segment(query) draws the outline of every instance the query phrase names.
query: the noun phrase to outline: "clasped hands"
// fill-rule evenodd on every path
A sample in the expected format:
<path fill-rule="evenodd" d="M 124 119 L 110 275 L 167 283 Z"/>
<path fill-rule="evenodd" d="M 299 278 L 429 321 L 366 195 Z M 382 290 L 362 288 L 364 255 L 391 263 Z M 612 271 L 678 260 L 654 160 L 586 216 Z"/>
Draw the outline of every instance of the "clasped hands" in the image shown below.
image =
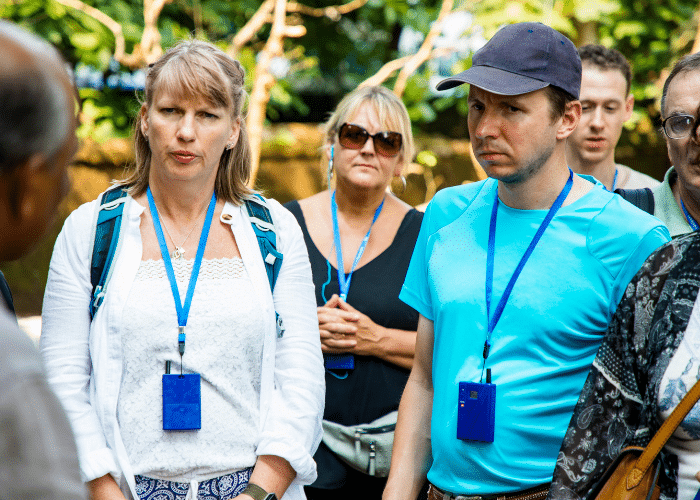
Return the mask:
<path fill-rule="evenodd" d="M 344 301 L 336 293 L 322 306 L 317 308 L 320 334 L 323 352 L 331 354 L 350 354 L 369 355 L 373 354 L 374 347 L 381 337 L 381 327 L 375 323 L 366 315 L 360 312 Z"/>

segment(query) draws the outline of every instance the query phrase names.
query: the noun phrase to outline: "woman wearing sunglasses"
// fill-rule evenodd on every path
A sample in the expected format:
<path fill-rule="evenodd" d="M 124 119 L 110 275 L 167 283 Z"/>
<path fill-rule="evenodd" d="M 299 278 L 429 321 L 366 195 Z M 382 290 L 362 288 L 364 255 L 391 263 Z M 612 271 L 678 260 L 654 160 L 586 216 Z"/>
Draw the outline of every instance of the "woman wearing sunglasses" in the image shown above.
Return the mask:
<path fill-rule="evenodd" d="M 329 189 L 306 199 L 286 204 L 300 223 L 309 252 L 316 292 L 319 326 L 325 361 L 327 393 L 324 419 L 347 426 L 370 423 L 396 410 L 413 361 L 418 314 L 397 298 L 399 294 L 421 224 L 422 215 L 389 192 L 391 182 L 413 158 L 414 150 L 410 120 L 403 102 L 386 88 L 376 86 L 357 89 L 343 99 L 325 126 L 325 143 L 323 150 L 328 160 Z M 359 498 L 379 499 L 386 480 L 368 464 L 356 464 L 354 469 L 327 446 L 329 432 L 326 428 L 326 437 L 315 456 L 319 478 L 306 492 L 309 500 L 355 496 Z"/>

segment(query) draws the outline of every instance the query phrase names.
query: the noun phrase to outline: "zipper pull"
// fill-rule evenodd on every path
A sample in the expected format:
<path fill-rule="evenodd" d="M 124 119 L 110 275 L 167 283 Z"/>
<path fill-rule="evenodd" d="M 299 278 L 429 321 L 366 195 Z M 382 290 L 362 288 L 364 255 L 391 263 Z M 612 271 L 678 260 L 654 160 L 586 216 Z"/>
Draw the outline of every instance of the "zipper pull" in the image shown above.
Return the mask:
<path fill-rule="evenodd" d="M 375 442 L 371 440 L 369 447 L 369 459 L 368 474 L 371 476 L 375 476 L 376 472 L 376 449 Z"/>
<path fill-rule="evenodd" d="M 361 448 L 361 443 L 360 441 L 361 437 L 361 433 L 359 429 L 358 428 L 355 432 L 355 456 L 358 457 L 360 456 Z"/>

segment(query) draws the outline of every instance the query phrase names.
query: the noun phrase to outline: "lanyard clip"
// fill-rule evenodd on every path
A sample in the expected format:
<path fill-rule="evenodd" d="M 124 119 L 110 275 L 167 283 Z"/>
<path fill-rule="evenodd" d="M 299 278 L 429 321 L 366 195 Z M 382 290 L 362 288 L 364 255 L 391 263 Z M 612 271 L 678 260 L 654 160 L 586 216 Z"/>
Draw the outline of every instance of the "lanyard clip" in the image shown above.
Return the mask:
<path fill-rule="evenodd" d="M 185 331 L 185 326 L 179 326 L 178 329 L 179 333 L 178 334 L 178 349 L 181 356 L 183 356 L 185 351 L 185 342 L 186 338 Z"/>
<path fill-rule="evenodd" d="M 490 349 L 490 343 L 487 339 L 484 344 L 483 355 L 484 360 L 486 360 L 488 357 Z"/>

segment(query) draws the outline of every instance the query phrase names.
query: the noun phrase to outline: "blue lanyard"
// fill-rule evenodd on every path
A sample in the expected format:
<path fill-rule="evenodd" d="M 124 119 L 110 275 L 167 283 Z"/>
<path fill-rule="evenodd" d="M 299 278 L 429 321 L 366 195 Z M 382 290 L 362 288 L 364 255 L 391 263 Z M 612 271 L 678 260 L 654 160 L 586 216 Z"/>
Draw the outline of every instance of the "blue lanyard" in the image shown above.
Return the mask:
<path fill-rule="evenodd" d="M 147 195 L 156 233 L 158 240 L 167 275 L 169 279 L 177 313 L 179 329 L 178 330 L 178 345 L 180 356 L 184 355 L 185 345 L 185 329 L 187 322 L 192 299 L 202 260 L 216 204 L 216 196 L 213 192 L 200 238 L 198 248 L 190 278 L 184 305 L 182 304 L 171 260 L 159 218 L 158 212 L 149 186 L 147 189 Z"/>
<path fill-rule="evenodd" d="M 573 171 L 569 170 L 569 177 L 564 187 L 549 210 L 513 273 L 500 299 L 492 317 L 490 311 L 491 302 L 493 291 L 493 283 L 495 248 L 495 234 L 499 201 L 497 189 L 491 215 L 488 244 L 485 294 L 487 318 L 487 336 L 484 346 L 483 357 L 485 362 L 489 353 L 491 336 L 502 314 L 516 281 L 546 229 L 568 195 L 573 185 Z"/>
<path fill-rule="evenodd" d="M 346 276 L 344 272 L 344 266 L 337 214 L 337 205 L 334 191 L 331 198 L 331 209 L 334 237 L 334 244 L 336 252 L 337 268 L 337 273 L 341 299 L 346 301 L 353 273 L 365 250 L 372 228 L 383 208 L 384 198 L 375 211 L 374 217 L 369 229 L 362 241 L 359 247 L 350 271 Z"/>
<path fill-rule="evenodd" d="M 697 231 L 700 227 L 695 219 L 690 215 L 685 206 L 681 198 L 681 207 L 682 209 L 686 219 L 693 231 Z"/>

